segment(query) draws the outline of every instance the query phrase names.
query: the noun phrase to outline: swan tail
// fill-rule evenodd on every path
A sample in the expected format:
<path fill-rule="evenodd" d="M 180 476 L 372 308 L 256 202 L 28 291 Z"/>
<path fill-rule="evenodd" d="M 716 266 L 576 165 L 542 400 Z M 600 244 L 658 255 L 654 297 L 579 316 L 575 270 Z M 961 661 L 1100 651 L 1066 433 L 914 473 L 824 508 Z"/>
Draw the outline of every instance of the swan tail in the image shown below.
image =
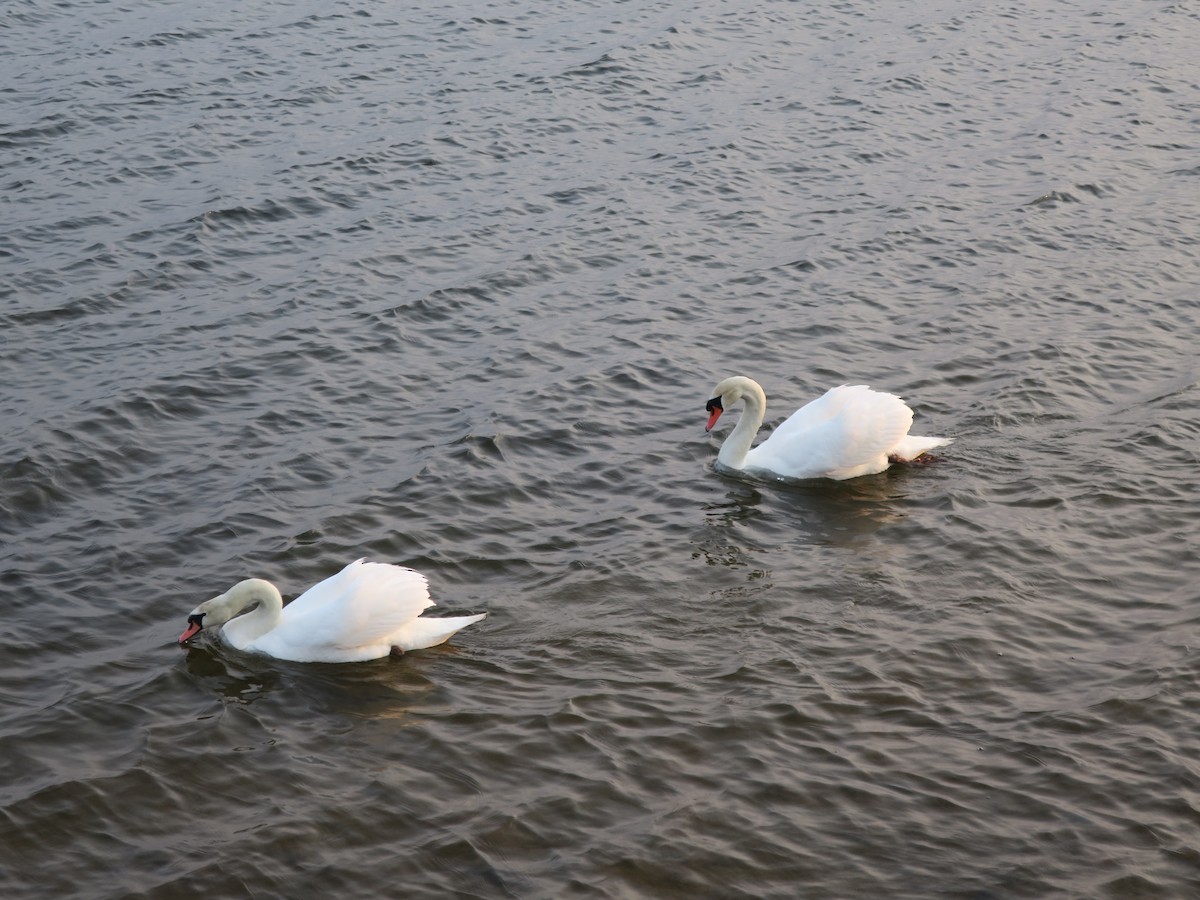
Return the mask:
<path fill-rule="evenodd" d="M 476 615 L 432 618 L 419 617 L 407 623 L 391 635 L 390 641 L 393 647 L 403 651 L 407 651 L 423 649 L 443 643 L 458 631 L 485 618 L 486 613 Z"/>
<path fill-rule="evenodd" d="M 925 453 L 936 448 L 950 444 L 954 439 L 948 438 L 907 435 L 890 451 L 889 456 L 898 461 L 906 462 L 911 461 Z"/>

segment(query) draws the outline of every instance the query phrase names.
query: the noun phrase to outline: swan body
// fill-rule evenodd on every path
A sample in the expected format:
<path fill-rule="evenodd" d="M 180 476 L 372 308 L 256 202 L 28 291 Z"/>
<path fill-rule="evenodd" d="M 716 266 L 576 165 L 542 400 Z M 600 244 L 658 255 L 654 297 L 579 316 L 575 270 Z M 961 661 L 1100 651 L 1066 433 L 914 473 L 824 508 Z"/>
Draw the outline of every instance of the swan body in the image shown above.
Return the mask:
<path fill-rule="evenodd" d="M 743 399 L 746 409 L 719 451 L 717 465 L 733 470 L 762 471 L 773 476 L 794 479 L 826 478 L 841 480 L 882 472 L 894 461 L 910 461 L 932 449 L 950 443 L 952 439 L 909 435 L 914 413 L 903 400 L 894 395 L 873 390 L 863 384 L 835 387 L 795 412 L 756 447 L 750 447 L 763 421 L 766 407 L 765 392 L 757 382 L 745 376 L 734 376 L 719 382 L 706 406 L 710 415 L 706 431 L 711 430 L 724 410 Z"/>
<path fill-rule="evenodd" d="M 222 594 L 198 605 L 188 617 L 188 627 L 178 640 L 182 644 L 206 628 L 221 626 L 224 639 L 234 648 L 298 662 L 350 662 L 374 659 L 389 655 L 394 649 L 402 651 L 422 649 L 440 644 L 462 628 L 483 619 L 486 614 L 441 618 L 423 618 L 419 615 L 433 604 L 424 575 L 408 568 L 360 559 L 312 587 L 284 608 L 280 592 L 268 581 L 252 578 L 240 582 Z"/>

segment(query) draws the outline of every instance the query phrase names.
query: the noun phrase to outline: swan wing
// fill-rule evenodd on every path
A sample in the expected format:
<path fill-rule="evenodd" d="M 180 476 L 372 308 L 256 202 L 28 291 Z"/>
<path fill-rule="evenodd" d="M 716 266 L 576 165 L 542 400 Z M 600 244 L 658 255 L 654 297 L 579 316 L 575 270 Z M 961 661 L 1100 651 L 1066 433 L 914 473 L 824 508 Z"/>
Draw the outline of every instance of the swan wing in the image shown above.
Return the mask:
<path fill-rule="evenodd" d="M 847 408 L 853 406 L 861 392 L 871 390 L 863 385 L 843 385 L 828 390 L 821 396 L 802 406 L 777 426 L 771 434 L 771 439 L 777 436 L 782 440 L 790 440 L 842 415 Z"/>
<path fill-rule="evenodd" d="M 761 444 L 748 454 L 747 465 L 768 469 L 784 476 L 797 478 L 824 477 L 843 479 L 881 471 L 887 468 L 889 453 L 904 437 L 911 426 L 913 413 L 904 401 L 894 395 L 875 391 L 864 385 L 843 386 L 835 388 L 803 407 L 786 420 Z"/>
<path fill-rule="evenodd" d="M 362 558 L 348 564 L 341 570 L 309 588 L 285 606 L 284 615 L 286 619 L 312 613 L 337 602 L 360 574 L 363 566 L 368 562 Z"/>
<path fill-rule="evenodd" d="M 429 596 L 427 579 L 420 573 L 402 566 L 358 560 L 307 591 L 285 608 L 279 625 L 256 642 L 254 649 L 281 658 L 302 661 L 348 661 L 386 654 L 390 635 L 418 616 L 434 603 Z"/>

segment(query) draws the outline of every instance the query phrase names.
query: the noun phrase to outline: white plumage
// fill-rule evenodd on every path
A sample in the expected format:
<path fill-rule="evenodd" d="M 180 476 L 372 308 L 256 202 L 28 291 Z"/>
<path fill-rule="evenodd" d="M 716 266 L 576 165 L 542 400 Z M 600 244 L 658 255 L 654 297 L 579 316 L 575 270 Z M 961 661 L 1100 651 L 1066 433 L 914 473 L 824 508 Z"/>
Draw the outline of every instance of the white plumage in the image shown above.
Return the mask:
<path fill-rule="evenodd" d="M 892 461 L 910 461 L 932 449 L 950 443 L 952 439 L 909 435 L 914 413 L 901 398 L 860 385 L 835 387 L 801 408 L 781 424 L 758 447 L 750 448 L 766 413 L 766 395 L 759 383 L 744 376 L 733 376 L 718 383 L 708 404 L 710 416 L 706 430 L 710 431 L 723 411 L 742 399 L 746 407 L 738 423 L 719 451 L 718 464 L 733 470 L 757 470 L 794 480 L 823 477 L 840 480 L 886 471 Z"/>
<path fill-rule="evenodd" d="M 224 640 L 236 649 L 299 662 L 354 662 L 384 657 L 395 649 L 403 651 L 422 649 L 440 644 L 462 628 L 484 618 L 486 614 L 439 618 L 421 618 L 421 612 L 434 605 L 424 575 L 409 568 L 359 559 L 314 586 L 284 608 L 281 595 L 271 583 L 261 579 L 247 579 L 200 605 L 188 616 L 188 627 L 178 640 L 182 643 L 194 637 L 201 629 L 222 626 Z"/>

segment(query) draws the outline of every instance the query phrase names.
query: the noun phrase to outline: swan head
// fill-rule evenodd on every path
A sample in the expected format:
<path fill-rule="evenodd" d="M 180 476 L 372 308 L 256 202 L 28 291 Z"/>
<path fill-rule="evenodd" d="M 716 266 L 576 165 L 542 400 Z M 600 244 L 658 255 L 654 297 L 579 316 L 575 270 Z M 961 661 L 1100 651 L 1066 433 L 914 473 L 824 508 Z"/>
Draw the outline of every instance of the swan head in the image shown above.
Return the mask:
<path fill-rule="evenodd" d="M 250 606 L 261 602 L 273 595 L 278 596 L 278 591 L 268 582 L 261 579 L 247 579 L 235 585 L 226 592 L 198 605 L 187 617 L 187 626 L 177 641 L 182 644 L 194 637 L 207 627 L 214 628 L 224 624 Z"/>
<path fill-rule="evenodd" d="M 763 393 L 761 387 L 751 379 L 744 376 L 733 376 L 723 380 L 717 384 L 713 391 L 713 396 L 706 404 L 706 410 L 709 414 L 705 430 L 710 432 L 726 408 L 731 406 L 748 395 L 753 395 L 756 387 L 759 394 Z"/>

